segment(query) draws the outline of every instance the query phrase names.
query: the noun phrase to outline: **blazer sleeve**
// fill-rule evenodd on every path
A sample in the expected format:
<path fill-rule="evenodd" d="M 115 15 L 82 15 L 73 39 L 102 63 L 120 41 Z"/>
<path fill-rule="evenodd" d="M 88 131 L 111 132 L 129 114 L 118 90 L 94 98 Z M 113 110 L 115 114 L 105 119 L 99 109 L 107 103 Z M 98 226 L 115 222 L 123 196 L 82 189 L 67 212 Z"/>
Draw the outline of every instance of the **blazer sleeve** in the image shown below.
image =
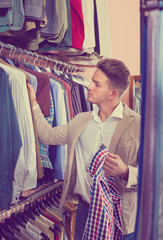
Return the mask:
<path fill-rule="evenodd" d="M 39 140 L 44 144 L 47 145 L 63 145 L 67 144 L 68 134 L 68 124 L 60 125 L 62 126 L 53 127 L 49 124 L 42 113 L 40 108 L 38 104 L 36 108 L 33 108 L 33 111 L 35 115 L 36 125 L 37 127 Z"/>
<path fill-rule="evenodd" d="M 128 164 L 129 172 L 129 174 L 128 181 L 123 180 L 125 179 L 120 178 L 120 183 L 123 187 L 128 188 L 135 188 L 135 190 L 138 186 L 137 187 L 138 177 L 138 167 L 129 166 Z"/>

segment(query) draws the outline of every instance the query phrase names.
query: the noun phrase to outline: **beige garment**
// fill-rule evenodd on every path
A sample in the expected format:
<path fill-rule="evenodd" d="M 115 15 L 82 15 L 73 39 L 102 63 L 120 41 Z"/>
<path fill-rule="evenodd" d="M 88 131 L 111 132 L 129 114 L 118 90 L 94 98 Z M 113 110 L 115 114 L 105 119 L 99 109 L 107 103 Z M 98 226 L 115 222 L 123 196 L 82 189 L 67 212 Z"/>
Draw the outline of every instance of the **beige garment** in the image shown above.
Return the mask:
<path fill-rule="evenodd" d="M 75 153 L 74 151 L 76 142 L 79 136 L 83 130 L 91 120 L 91 112 L 84 112 L 77 115 L 67 124 L 53 128 L 48 123 L 44 118 L 40 108 L 38 107 L 33 111 L 35 112 L 36 122 L 37 125 L 39 138 L 42 143 L 50 145 L 54 145 L 67 144 L 67 164 L 65 173 L 63 186 L 61 199 L 60 203 L 60 207 L 62 207 L 65 201 L 72 199 L 77 199 L 77 195 L 73 194 L 73 190 L 75 185 L 76 177 L 76 164 Z M 109 151 L 120 156 L 124 163 L 130 166 L 129 175 L 129 179 L 132 174 L 133 183 L 137 182 L 138 172 L 138 153 L 140 141 L 140 115 L 135 112 L 123 104 L 123 118 L 118 122 L 111 140 Z M 117 187 L 122 197 L 122 215 L 124 234 L 128 234 L 134 231 L 137 212 L 137 185 L 133 184 L 129 186 L 122 185 L 118 176 L 115 179 Z"/>
<path fill-rule="evenodd" d="M 33 225 L 34 226 L 36 227 L 49 237 L 50 240 L 53 240 L 54 238 L 54 234 L 50 229 L 49 231 L 49 227 L 48 224 L 42 221 L 38 218 L 35 216 L 35 220 L 31 219 L 30 220 L 30 221 Z"/>
<path fill-rule="evenodd" d="M 69 240 L 74 240 L 75 234 L 75 228 L 76 218 L 77 202 L 75 201 L 73 202 L 68 202 L 63 205 L 63 209 L 64 209 L 70 214 L 66 215 L 65 219 L 66 233 Z"/>
<path fill-rule="evenodd" d="M 30 238 L 31 237 L 26 234 L 26 230 L 22 227 L 18 225 L 19 226 L 17 226 L 20 231 L 19 233 L 17 230 L 13 229 L 14 232 L 24 240 L 33 240 Z"/>
<path fill-rule="evenodd" d="M 21 30 L 13 31 L 11 30 L 0 33 L 0 35 L 5 36 L 17 37 L 20 36 L 24 35 L 25 33 L 33 29 L 36 29 L 36 25 L 35 20 L 29 19 L 31 20 L 27 19 L 29 20 L 26 19 L 24 22 L 23 27 Z"/>
<path fill-rule="evenodd" d="M 39 216 L 35 216 L 35 218 L 40 220 L 40 221 L 45 223 L 47 225 L 53 229 L 54 227 L 54 223 L 43 215 L 41 213 Z"/>
<path fill-rule="evenodd" d="M 64 240 L 63 235 L 64 237 L 64 232 L 63 221 L 60 217 L 56 216 L 58 215 L 48 209 L 44 210 L 42 210 L 43 214 L 44 214 L 52 219 L 57 223 L 61 230 L 61 232 L 58 231 L 58 240 Z"/>

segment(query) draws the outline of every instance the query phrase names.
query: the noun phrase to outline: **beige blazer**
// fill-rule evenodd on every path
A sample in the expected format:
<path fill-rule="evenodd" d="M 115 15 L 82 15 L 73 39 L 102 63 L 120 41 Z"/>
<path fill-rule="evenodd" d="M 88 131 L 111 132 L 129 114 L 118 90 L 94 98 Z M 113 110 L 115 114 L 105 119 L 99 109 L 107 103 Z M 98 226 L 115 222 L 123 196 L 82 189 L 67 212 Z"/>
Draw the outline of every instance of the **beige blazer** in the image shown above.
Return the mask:
<path fill-rule="evenodd" d="M 122 218 L 123 222 L 124 234 L 130 233 L 134 231 L 137 209 L 137 187 L 138 165 L 137 156 L 139 147 L 140 137 L 140 115 L 133 111 L 124 104 L 123 114 L 123 118 L 119 121 L 115 129 L 114 133 L 112 137 L 109 151 L 113 153 L 118 154 L 121 158 L 129 167 L 129 180 L 131 183 L 130 185 L 126 185 L 122 183 L 118 176 L 115 179 L 117 187 L 122 197 Z M 50 145 L 60 145 L 67 144 L 67 164 L 64 178 L 62 194 L 60 204 L 61 208 L 65 201 L 69 199 L 75 199 L 76 196 L 72 193 L 75 185 L 76 177 L 76 165 L 75 154 L 74 150 L 76 142 L 79 136 L 82 131 L 87 125 L 91 119 L 91 112 L 84 112 L 77 115 L 67 124 L 53 128 L 51 127 L 45 119 L 39 107 L 38 107 L 33 111 L 35 112 L 36 122 L 38 129 L 38 133 L 40 141 L 45 144 Z"/>

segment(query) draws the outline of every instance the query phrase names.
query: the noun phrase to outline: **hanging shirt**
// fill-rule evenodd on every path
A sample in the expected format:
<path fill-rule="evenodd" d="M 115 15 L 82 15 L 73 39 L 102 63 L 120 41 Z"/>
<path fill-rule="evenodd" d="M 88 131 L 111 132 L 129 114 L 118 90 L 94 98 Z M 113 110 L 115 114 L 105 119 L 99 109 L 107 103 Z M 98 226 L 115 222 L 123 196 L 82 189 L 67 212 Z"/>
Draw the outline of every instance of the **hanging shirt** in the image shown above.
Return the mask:
<path fill-rule="evenodd" d="M 52 78 L 59 81 L 64 87 L 66 91 L 67 101 L 68 99 L 67 103 L 68 102 L 67 116 L 70 114 L 70 117 L 73 118 L 73 111 L 72 100 L 71 93 L 71 89 L 68 83 L 63 80 L 58 76 L 57 77 L 54 71 L 52 72 L 54 73 L 51 73 L 47 71 L 45 72 L 49 77 L 53 77 Z M 68 113 L 69 111 L 69 114 Z"/>
<path fill-rule="evenodd" d="M 19 125 L 20 132 L 22 141 L 22 145 L 17 163 L 15 168 L 13 186 L 13 198 L 12 202 L 16 204 L 22 191 L 25 191 L 36 187 L 37 181 L 36 155 L 36 151 L 35 140 L 33 125 L 31 112 L 29 100 L 26 83 L 26 79 L 25 74 L 16 69 L 13 68 L 0 63 L 0 66 L 5 70 L 9 77 L 9 82 L 16 112 Z"/>
<path fill-rule="evenodd" d="M 16 114 L 15 108 L 12 97 L 7 74 L 3 68 L 0 68 L 0 100 L 1 106 L 0 129 L 0 209 L 9 209 L 12 198 L 12 193 L 13 189 L 12 185 L 14 173 L 14 171 L 22 144 L 18 122 Z"/>
<path fill-rule="evenodd" d="M 55 121 L 54 126 L 57 126 L 62 125 L 67 123 L 66 109 L 65 107 L 64 94 L 62 90 L 61 84 L 54 80 L 55 79 L 50 78 L 51 89 L 54 103 L 54 107 L 55 111 L 54 115 Z M 51 161 L 53 166 L 55 178 L 59 180 L 63 180 L 66 166 L 67 152 L 67 145 L 58 145 L 57 147 L 56 145 L 54 150 L 54 147 L 54 146 L 50 146 L 49 152 Z"/>
<path fill-rule="evenodd" d="M 102 143 L 109 149 L 111 139 L 114 132 L 114 130 L 119 120 L 123 118 L 122 117 L 123 106 L 121 102 L 120 103 L 105 122 L 101 122 L 101 120 L 98 115 L 98 113 L 99 109 L 97 107 L 92 113 L 92 121 L 88 123 L 87 127 L 85 128 L 79 137 L 76 143 L 75 149 L 76 159 L 77 168 L 77 172 L 76 177 L 77 175 L 76 184 L 74 190 L 74 192 L 80 194 L 89 204 L 90 202 L 90 189 L 91 179 L 90 175 L 87 171 L 87 169 L 94 155 L 99 149 Z"/>
<path fill-rule="evenodd" d="M 53 169 L 53 167 L 50 160 L 49 155 L 49 145 L 42 144 L 39 140 L 39 145 L 40 155 L 41 159 L 42 167 L 46 168 Z M 51 92 L 50 93 L 50 114 L 47 118 L 46 116 L 45 118 L 52 127 L 52 125 L 54 117 L 54 107 L 53 100 Z"/>
<path fill-rule="evenodd" d="M 103 166 L 105 158 L 108 154 L 108 151 L 106 147 L 104 147 L 97 152 L 94 156 L 89 166 L 88 170 L 92 178 L 91 185 L 91 201 L 88 215 L 87 220 L 82 239 L 85 240 L 89 240 L 93 239 L 96 240 L 100 239 L 105 240 L 120 240 L 122 236 L 122 230 L 121 207 L 121 196 L 117 190 L 114 178 L 109 175 L 107 180 L 106 175 L 103 169 Z"/>
<path fill-rule="evenodd" d="M 38 72 L 35 71 L 31 69 L 26 68 L 23 64 L 19 64 L 19 68 L 23 70 L 36 76 L 38 82 L 36 96 L 37 102 L 38 102 L 43 113 L 45 117 L 48 117 L 50 114 L 50 82 L 49 77 L 45 74 Z"/>

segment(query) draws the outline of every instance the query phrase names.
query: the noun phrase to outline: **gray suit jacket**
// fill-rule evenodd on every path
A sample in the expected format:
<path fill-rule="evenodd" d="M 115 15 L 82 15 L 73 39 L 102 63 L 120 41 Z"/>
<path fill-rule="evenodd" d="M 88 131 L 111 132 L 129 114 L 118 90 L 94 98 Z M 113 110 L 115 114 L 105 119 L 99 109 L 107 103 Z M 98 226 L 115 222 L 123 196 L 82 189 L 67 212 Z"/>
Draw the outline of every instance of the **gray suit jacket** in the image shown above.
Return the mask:
<path fill-rule="evenodd" d="M 117 187 L 122 197 L 122 209 L 123 231 L 125 235 L 134 231 L 137 209 L 137 187 L 138 165 L 137 157 L 138 153 L 140 138 L 140 115 L 133 111 L 124 104 L 123 114 L 123 118 L 119 121 L 112 137 L 109 151 L 112 153 L 118 154 L 121 158 L 129 167 L 129 182 L 132 184 L 124 184 L 118 176 L 115 179 Z M 65 201 L 69 199 L 74 199 L 78 196 L 73 195 L 73 190 L 75 185 L 76 179 L 76 163 L 74 150 L 76 142 L 79 136 L 82 131 L 86 126 L 91 119 L 91 112 L 87 112 L 81 113 L 76 116 L 67 124 L 53 128 L 52 128 L 44 118 L 39 107 L 38 107 L 33 111 L 35 112 L 36 122 L 38 130 L 39 139 L 40 139 L 42 143 L 49 145 L 58 145 L 67 144 L 67 164 L 64 178 L 62 194 L 60 204 L 61 208 Z"/>

